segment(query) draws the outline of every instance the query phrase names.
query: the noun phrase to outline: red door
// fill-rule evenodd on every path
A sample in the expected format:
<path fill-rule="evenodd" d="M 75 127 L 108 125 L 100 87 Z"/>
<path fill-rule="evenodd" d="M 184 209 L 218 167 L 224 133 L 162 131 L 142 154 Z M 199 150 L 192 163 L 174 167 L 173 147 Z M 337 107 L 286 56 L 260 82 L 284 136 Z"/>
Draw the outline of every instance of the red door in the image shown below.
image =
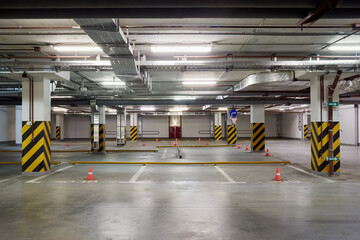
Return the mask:
<path fill-rule="evenodd" d="M 173 139 L 177 138 L 181 138 L 181 127 L 179 126 L 170 126 L 169 129 L 169 138 L 173 138 Z"/>
<path fill-rule="evenodd" d="M 175 126 L 170 126 L 169 129 L 169 138 L 171 138 L 175 139 L 176 137 L 175 138 L 176 131 L 175 127 L 176 128 Z"/>

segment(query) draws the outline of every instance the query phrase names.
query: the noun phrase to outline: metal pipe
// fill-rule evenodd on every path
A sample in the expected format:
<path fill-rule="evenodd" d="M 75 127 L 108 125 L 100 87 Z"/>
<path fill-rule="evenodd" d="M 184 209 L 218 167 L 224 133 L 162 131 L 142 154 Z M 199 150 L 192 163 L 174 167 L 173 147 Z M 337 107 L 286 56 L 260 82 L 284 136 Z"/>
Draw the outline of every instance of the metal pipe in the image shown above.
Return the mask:
<path fill-rule="evenodd" d="M 228 58 L 229 56 L 219 55 L 217 56 L 173 56 L 173 58 L 175 58 L 178 60 L 182 58 L 186 58 L 190 59 L 197 58 Z M 316 56 L 317 58 L 330 59 L 334 58 L 349 59 L 359 59 L 360 57 L 360 56 L 351 56 L 339 55 L 335 55 L 333 56 Z M 233 58 L 271 58 L 275 56 L 270 55 L 237 55 L 235 56 L 231 56 Z M 285 55 L 276 55 L 277 58 L 308 58 L 315 57 L 312 55 L 299 56 L 291 55 L 287 56 Z"/>
<path fill-rule="evenodd" d="M 328 119 L 329 139 L 329 157 L 333 157 L 334 156 L 333 141 L 333 130 L 334 126 L 333 119 L 333 106 L 328 106 Z M 342 72 L 343 71 L 339 70 L 338 69 L 337 74 L 333 82 L 333 84 L 328 86 L 328 101 L 331 102 L 333 101 L 333 94 L 335 90 L 341 76 Z M 334 175 L 334 168 L 333 161 L 329 161 L 329 175 Z"/>
<path fill-rule="evenodd" d="M 82 59 L 86 60 L 91 57 L 89 56 L 14 56 L 8 57 L 4 56 L 0 56 L 0 59 L 55 59 L 59 58 L 66 59 Z"/>

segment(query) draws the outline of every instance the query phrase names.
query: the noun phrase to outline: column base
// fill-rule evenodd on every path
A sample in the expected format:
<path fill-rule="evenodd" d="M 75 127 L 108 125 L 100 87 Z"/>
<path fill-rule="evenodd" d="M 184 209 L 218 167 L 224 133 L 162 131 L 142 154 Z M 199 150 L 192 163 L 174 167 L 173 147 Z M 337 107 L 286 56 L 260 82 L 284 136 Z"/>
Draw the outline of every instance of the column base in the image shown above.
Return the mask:
<path fill-rule="evenodd" d="M 317 175 L 322 176 L 330 176 L 328 172 L 317 172 L 312 170 L 311 172 Z M 332 176 L 340 176 L 340 172 L 334 172 L 334 175 Z"/>
<path fill-rule="evenodd" d="M 46 175 L 50 173 L 51 173 L 50 169 L 49 171 L 41 172 L 22 172 L 22 176 L 41 176 Z"/>

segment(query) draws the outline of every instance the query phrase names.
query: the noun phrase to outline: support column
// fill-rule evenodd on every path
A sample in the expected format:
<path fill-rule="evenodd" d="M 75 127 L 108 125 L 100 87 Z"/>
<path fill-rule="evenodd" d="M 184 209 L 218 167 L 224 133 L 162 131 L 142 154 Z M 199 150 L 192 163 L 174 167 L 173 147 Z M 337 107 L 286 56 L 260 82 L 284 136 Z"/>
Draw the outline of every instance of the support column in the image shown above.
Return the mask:
<path fill-rule="evenodd" d="M 222 124 L 221 113 L 215 113 L 214 118 L 214 136 L 215 140 L 220 141 L 222 140 Z"/>
<path fill-rule="evenodd" d="M 63 140 L 64 138 L 64 115 L 62 114 L 57 114 L 56 117 L 56 140 Z"/>
<path fill-rule="evenodd" d="M 265 151 L 265 114 L 264 105 L 260 104 L 255 104 L 257 105 L 251 105 L 250 109 L 251 113 L 250 121 L 251 141 L 251 151 Z"/>
<path fill-rule="evenodd" d="M 118 108 L 117 111 L 117 135 L 116 139 L 117 145 L 126 145 L 126 109 L 124 108 Z"/>
<path fill-rule="evenodd" d="M 105 106 L 99 106 L 95 104 L 92 100 L 91 105 L 91 152 L 94 153 L 104 153 L 106 148 L 105 147 Z"/>
<path fill-rule="evenodd" d="M 22 106 L 16 106 L 15 113 L 15 144 L 17 145 L 21 145 L 22 143 Z"/>
<path fill-rule="evenodd" d="M 227 138 L 228 144 L 236 144 L 237 139 L 237 135 L 236 124 L 233 124 L 231 120 L 230 119 L 230 109 L 228 109 L 227 114 Z"/>
<path fill-rule="evenodd" d="M 327 175 L 331 174 L 340 175 L 340 161 L 327 161 L 331 151 L 333 157 L 340 158 L 340 138 L 339 107 L 332 107 L 332 121 L 329 121 L 329 108 L 328 104 L 329 100 L 329 88 L 332 84 L 334 80 L 324 80 L 317 76 L 311 79 L 311 87 L 310 85 L 311 93 L 311 168 L 313 172 L 322 175 Z M 339 102 L 339 90 L 337 86 L 333 94 L 332 102 Z M 329 129 L 332 130 L 332 139 L 330 139 L 331 135 Z"/>
<path fill-rule="evenodd" d="M 50 172 L 50 162 L 51 158 L 50 141 L 51 97 L 50 99 L 50 80 L 46 77 L 40 76 L 32 77 L 26 74 L 23 74 L 22 85 L 22 175 L 43 175 Z"/>
<path fill-rule="evenodd" d="M 133 141 L 137 141 L 138 139 L 138 128 L 137 113 L 130 113 L 130 140 Z"/>

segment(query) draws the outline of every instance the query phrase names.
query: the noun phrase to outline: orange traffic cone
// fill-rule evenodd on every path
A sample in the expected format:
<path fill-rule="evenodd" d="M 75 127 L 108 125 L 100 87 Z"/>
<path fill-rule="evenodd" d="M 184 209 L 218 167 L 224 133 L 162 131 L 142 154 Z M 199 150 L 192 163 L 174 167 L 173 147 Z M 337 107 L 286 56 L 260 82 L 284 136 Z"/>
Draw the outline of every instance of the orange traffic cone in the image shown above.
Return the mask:
<path fill-rule="evenodd" d="M 208 140 L 206 141 L 206 145 L 209 145 Z"/>
<path fill-rule="evenodd" d="M 95 180 L 97 179 L 93 177 L 92 167 L 89 167 L 88 176 L 88 177 L 83 180 Z"/>
<path fill-rule="evenodd" d="M 156 142 L 158 142 L 158 138 L 156 138 Z"/>
<path fill-rule="evenodd" d="M 69 146 L 69 142 L 67 142 L 66 146 Z"/>
<path fill-rule="evenodd" d="M 281 179 L 280 172 L 279 168 L 277 168 L 275 178 L 272 180 L 277 181 L 283 181 L 283 179 Z"/>
<path fill-rule="evenodd" d="M 177 137 L 174 144 L 174 146 L 177 146 Z"/>
<path fill-rule="evenodd" d="M 266 155 L 264 156 L 270 156 L 268 148 L 266 151 Z"/>
<path fill-rule="evenodd" d="M 246 149 L 247 151 L 250 150 L 248 146 L 248 145 L 247 143 L 245 151 Z"/>
<path fill-rule="evenodd" d="M 239 142 L 238 146 L 238 149 L 241 149 L 241 144 Z"/>
<path fill-rule="evenodd" d="M 143 142 L 142 146 L 146 146 L 145 142 Z"/>
<path fill-rule="evenodd" d="M 199 137 L 198 141 L 201 142 L 201 139 Z"/>

